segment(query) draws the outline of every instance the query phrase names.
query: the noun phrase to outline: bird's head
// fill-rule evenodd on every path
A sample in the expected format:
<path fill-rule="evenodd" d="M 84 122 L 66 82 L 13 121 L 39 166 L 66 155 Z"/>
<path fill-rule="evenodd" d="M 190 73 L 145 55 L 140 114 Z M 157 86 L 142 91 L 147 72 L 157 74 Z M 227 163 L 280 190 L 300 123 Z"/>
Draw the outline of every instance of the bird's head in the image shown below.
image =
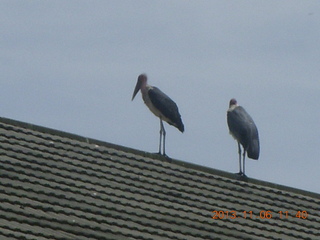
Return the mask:
<path fill-rule="evenodd" d="M 238 104 L 237 105 L 237 100 L 234 98 L 232 98 L 229 103 L 229 108 L 231 108 L 233 106 L 237 106 Z"/>
<path fill-rule="evenodd" d="M 143 74 L 139 75 L 135 88 L 133 93 L 132 100 L 133 100 L 140 89 L 146 86 L 147 78 L 146 74 Z"/>

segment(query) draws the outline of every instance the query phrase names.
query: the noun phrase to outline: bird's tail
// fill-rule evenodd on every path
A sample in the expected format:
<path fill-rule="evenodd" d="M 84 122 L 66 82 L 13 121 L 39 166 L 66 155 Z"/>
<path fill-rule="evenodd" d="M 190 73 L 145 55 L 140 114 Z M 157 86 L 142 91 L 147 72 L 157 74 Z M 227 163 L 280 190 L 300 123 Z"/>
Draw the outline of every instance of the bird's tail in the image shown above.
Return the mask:
<path fill-rule="evenodd" d="M 183 125 L 181 118 L 179 122 L 176 126 L 181 132 L 184 132 L 184 123 Z"/>
<path fill-rule="evenodd" d="M 249 158 L 257 160 L 259 157 L 260 148 L 259 145 L 259 139 L 253 139 L 249 145 L 248 149 L 247 150 L 247 154 Z"/>
<path fill-rule="evenodd" d="M 184 132 L 184 125 L 180 117 L 176 119 L 175 120 L 174 122 L 170 121 L 167 121 L 167 123 L 175 127 L 181 131 L 182 132 Z"/>

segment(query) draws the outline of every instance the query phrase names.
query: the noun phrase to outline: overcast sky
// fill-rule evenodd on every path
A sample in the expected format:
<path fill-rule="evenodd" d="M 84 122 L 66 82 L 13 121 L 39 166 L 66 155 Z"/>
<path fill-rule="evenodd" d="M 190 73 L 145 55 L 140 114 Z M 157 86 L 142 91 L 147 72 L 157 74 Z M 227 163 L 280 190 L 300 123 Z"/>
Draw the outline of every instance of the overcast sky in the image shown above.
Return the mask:
<path fill-rule="evenodd" d="M 143 103 L 140 92 L 132 102 L 132 94 L 139 74 L 147 73 L 150 84 L 158 87 L 177 103 L 185 126 L 185 133 L 181 133 L 175 128 L 166 124 L 167 138 L 166 153 L 173 158 L 233 173 L 238 171 L 238 157 L 236 141 L 229 135 L 226 120 L 226 113 L 230 99 L 234 96 L 253 118 L 259 130 L 261 150 L 259 161 L 246 160 L 246 173 L 249 177 L 306 190 L 320 193 L 320 109 L 320 1 L 200 1 L 155 1 L 147 0 L 121 1 L 18 1 L 0 1 L 0 59 L 1 63 L 0 80 L 0 114 L 4 117 L 52 128 L 149 152 L 158 152 L 159 130 L 159 121 Z"/>

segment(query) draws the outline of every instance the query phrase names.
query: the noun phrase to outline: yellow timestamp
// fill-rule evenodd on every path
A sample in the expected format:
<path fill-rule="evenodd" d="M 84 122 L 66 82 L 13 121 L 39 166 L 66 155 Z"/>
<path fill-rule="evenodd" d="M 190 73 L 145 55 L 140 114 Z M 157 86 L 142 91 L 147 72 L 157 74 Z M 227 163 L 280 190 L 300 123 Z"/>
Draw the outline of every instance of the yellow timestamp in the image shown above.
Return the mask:
<path fill-rule="evenodd" d="M 238 212 L 233 210 L 231 211 L 215 211 L 217 210 L 211 212 L 213 213 L 212 219 L 235 219 L 239 218 L 250 219 L 270 219 L 274 218 L 283 219 L 294 218 L 307 219 L 308 215 L 308 211 L 297 211 L 293 213 L 289 213 L 289 211 L 282 211 L 274 212 L 270 210 L 264 210 L 257 212 L 259 213 L 255 213 L 252 211 L 246 211 Z"/>

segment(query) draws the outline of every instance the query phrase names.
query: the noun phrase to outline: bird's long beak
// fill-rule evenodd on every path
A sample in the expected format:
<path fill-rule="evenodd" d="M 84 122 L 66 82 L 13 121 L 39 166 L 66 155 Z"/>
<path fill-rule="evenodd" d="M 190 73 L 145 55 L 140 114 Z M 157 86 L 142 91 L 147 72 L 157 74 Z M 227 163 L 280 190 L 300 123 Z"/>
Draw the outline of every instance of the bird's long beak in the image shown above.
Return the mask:
<path fill-rule="evenodd" d="M 133 100 L 140 89 L 142 84 L 142 82 L 138 80 L 133 93 L 132 100 Z"/>

